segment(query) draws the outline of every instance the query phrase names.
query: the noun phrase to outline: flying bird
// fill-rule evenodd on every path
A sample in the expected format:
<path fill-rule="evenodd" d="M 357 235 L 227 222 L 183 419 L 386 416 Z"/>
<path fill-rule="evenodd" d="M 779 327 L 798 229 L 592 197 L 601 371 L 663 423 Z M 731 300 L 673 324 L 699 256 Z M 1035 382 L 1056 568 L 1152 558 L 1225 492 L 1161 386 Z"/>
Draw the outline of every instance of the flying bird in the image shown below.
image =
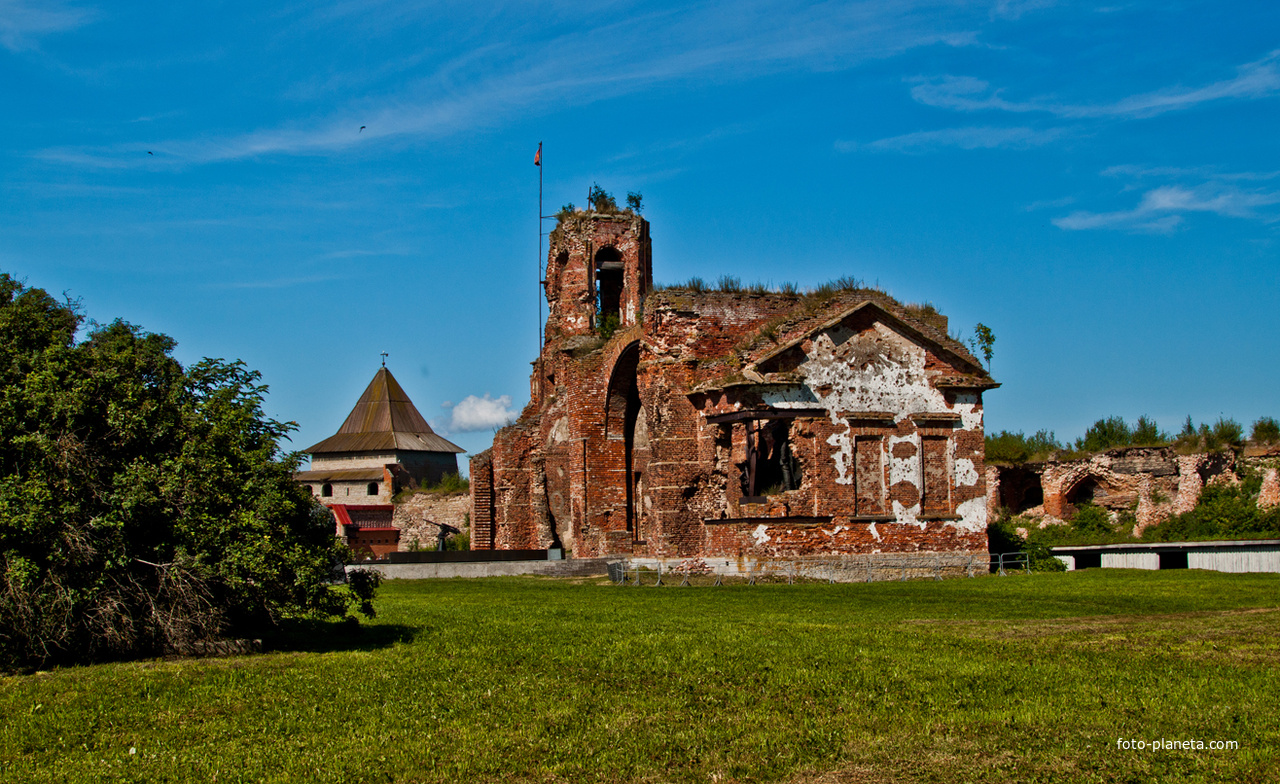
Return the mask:
<path fill-rule="evenodd" d="M 151 151 L 147 151 L 148 156 L 149 155 L 153 155 L 153 152 Z"/>
<path fill-rule="evenodd" d="M 359 130 L 358 133 L 363 131 L 367 126 L 362 125 Z"/>

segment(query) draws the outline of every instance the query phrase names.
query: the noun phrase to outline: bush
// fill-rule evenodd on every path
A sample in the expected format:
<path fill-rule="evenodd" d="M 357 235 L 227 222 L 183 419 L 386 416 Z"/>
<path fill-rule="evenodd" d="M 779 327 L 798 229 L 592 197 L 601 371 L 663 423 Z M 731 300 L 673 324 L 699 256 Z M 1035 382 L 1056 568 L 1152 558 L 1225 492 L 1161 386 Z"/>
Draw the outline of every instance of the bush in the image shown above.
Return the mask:
<path fill-rule="evenodd" d="M 1168 518 L 1163 522 L 1144 531 L 1143 541 L 1168 541 L 1255 538 L 1280 538 L 1280 506 L 1261 511 L 1257 506 L 1257 496 L 1261 482 L 1260 477 L 1252 476 L 1237 486 L 1210 485 L 1204 489 L 1196 507 L 1188 512 Z"/>
<path fill-rule="evenodd" d="M 206 359 L 185 370 L 171 355 L 176 342 L 120 321 L 92 327 L 84 341 L 74 341 L 81 319 L 73 303 L 58 303 L 40 289 L 27 289 L 0 272 L 0 665 L 39 665 L 192 650 L 198 643 L 226 634 L 245 634 L 287 617 L 342 615 L 351 592 L 329 589 L 342 553 L 333 535 L 333 519 L 293 478 L 299 458 L 280 453 L 280 440 L 297 426 L 265 418 L 262 406 L 267 389 L 243 363 Z"/>
<path fill-rule="evenodd" d="M 1020 432 L 1014 433 L 1003 431 L 985 437 L 985 452 L 987 463 L 1002 463 L 1015 465 L 1031 461 L 1046 459 L 1054 453 L 1063 449 L 1052 431 L 1041 430 L 1029 437 Z"/>
<path fill-rule="evenodd" d="M 1243 429 L 1240 423 L 1233 419 L 1219 417 L 1213 426 L 1213 435 L 1220 442 L 1225 445 L 1237 445 L 1243 442 Z"/>
<path fill-rule="evenodd" d="M 605 191 L 597 184 L 593 184 L 589 191 L 588 202 L 594 211 L 600 213 L 615 213 L 619 212 L 616 201 L 612 195 Z"/>
<path fill-rule="evenodd" d="M 469 531 L 465 530 L 445 540 L 445 550 L 450 551 L 470 551 L 470 540 Z"/>
<path fill-rule="evenodd" d="M 1220 417 L 1213 426 L 1203 423 L 1197 428 L 1188 415 L 1175 444 L 1179 452 L 1188 453 L 1201 451 L 1210 452 L 1241 444 L 1243 440 L 1243 427 L 1233 419 Z"/>
<path fill-rule="evenodd" d="M 995 521 L 989 522 L 987 527 L 988 549 L 991 554 L 1000 554 L 1024 551 L 1026 544 L 1025 539 L 1017 534 L 1014 521 L 1002 513 Z"/>
<path fill-rule="evenodd" d="M 618 314 L 614 313 L 599 313 L 597 317 L 596 327 L 598 336 L 603 340 L 607 341 L 615 334 L 620 327 L 621 323 Z"/>
<path fill-rule="evenodd" d="M 1263 443 L 1275 443 L 1280 442 L 1280 423 L 1275 418 L 1269 417 L 1263 417 L 1254 422 L 1252 426 L 1251 438 L 1254 442 Z"/>
<path fill-rule="evenodd" d="M 1104 508 L 1091 504 L 1082 504 L 1068 522 L 1075 533 L 1086 536 L 1097 535 L 1107 535 L 1115 533 L 1115 528 L 1112 523 L 1110 513 Z"/>
<path fill-rule="evenodd" d="M 1098 420 L 1087 430 L 1084 436 L 1076 441 L 1075 447 L 1078 451 L 1099 452 L 1116 447 L 1128 446 L 1132 440 L 1132 432 L 1122 417 L 1114 416 Z"/>
<path fill-rule="evenodd" d="M 1036 538 L 1034 533 L 1039 531 L 1035 522 L 1019 517 L 1010 518 L 1003 513 L 987 526 L 989 552 L 994 555 L 1021 552 L 1027 553 L 1029 571 L 1065 571 L 1066 565 L 1051 554 L 1048 544 Z M 1017 533 L 1018 526 L 1028 528 L 1028 537 L 1024 538 Z"/>

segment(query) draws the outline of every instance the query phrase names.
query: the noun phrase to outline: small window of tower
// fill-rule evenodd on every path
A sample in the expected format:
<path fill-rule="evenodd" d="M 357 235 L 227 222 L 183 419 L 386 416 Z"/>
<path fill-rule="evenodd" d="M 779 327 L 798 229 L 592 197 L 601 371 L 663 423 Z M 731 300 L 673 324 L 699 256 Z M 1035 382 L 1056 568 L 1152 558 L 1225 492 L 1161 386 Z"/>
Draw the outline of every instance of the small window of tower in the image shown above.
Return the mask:
<path fill-rule="evenodd" d="M 624 264 L 621 253 L 615 247 L 604 247 L 597 252 L 595 258 L 596 294 L 597 318 L 599 326 L 603 331 L 608 324 L 614 328 L 621 324 L 624 280 Z"/>

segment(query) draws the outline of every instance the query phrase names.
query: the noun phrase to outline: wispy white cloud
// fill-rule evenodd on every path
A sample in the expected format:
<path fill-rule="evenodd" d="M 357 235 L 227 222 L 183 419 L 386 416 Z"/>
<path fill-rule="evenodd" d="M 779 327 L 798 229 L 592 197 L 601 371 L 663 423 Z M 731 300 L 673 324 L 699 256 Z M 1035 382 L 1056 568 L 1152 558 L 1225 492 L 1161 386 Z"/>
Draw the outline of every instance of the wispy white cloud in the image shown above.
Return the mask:
<path fill-rule="evenodd" d="M 991 11 L 991 18 L 1017 19 L 1030 12 L 1052 7 L 1057 5 L 1057 0 L 998 0 Z"/>
<path fill-rule="evenodd" d="M 281 289 L 345 279 L 351 277 L 350 275 L 336 274 L 322 274 L 257 280 L 233 281 L 211 285 L 211 288 L 236 289 Z"/>
<path fill-rule="evenodd" d="M 75 29 L 91 21 L 96 15 L 89 9 L 61 6 L 56 3 L 33 3 L 28 0 L 0 0 L 0 45 L 12 52 L 18 52 L 35 48 L 40 37 L 54 33 Z"/>
<path fill-rule="evenodd" d="M 918 80 L 910 93 L 917 102 L 931 106 L 965 112 L 974 112 L 991 110 L 1017 113 L 1040 112 L 1068 119 L 1129 118 L 1143 118 L 1194 107 L 1209 102 L 1228 99 L 1259 99 L 1280 95 L 1280 50 L 1275 50 L 1261 59 L 1238 67 L 1235 76 L 1198 87 L 1176 86 L 1126 97 L 1109 103 L 1081 104 L 1064 103 L 1040 98 L 1022 101 L 1005 99 L 1003 90 L 992 87 L 989 82 L 972 77 L 948 75 Z"/>
<path fill-rule="evenodd" d="M 1280 191 L 1248 190 L 1220 181 L 1211 181 L 1192 186 L 1178 184 L 1164 185 L 1147 190 L 1133 209 L 1108 212 L 1077 211 L 1063 217 L 1053 219 L 1051 223 L 1065 230 L 1114 229 L 1130 231 L 1167 233 L 1181 225 L 1187 213 L 1208 213 L 1226 217 L 1272 221 L 1277 220 L 1276 211 L 1267 209 L 1280 204 Z"/>
<path fill-rule="evenodd" d="M 518 412 L 511 408 L 512 404 L 512 397 L 506 394 L 493 399 L 487 392 L 483 397 L 469 395 L 456 404 L 446 402 L 443 406 L 450 409 L 450 417 L 445 429 L 452 433 L 458 433 L 488 430 L 505 426 L 517 418 Z"/>
<path fill-rule="evenodd" d="M 1049 143 L 1065 135 L 1064 129 L 1050 129 L 1042 130 L 1026 127 L 1001 127 L 979 126 L 953 128 L 918 132 L 886 138 L 866 143 L 842 141 L 836 143 L 836 149 L 841 152 L 851 152 L 857 150 L 873 150 L 918 153 L 930 152 L 942 148 L 958 148 L 968 150 L 1004 148 L 1024 149 Z"/>
<path fill-rule="evenodd" d="M 327 155 L 396 138 L 430 138 L 497 125 L 539 106 L 583 105 L 644 90 L 654 85 L 693 80 L 725 82 L 796 70 L 834 71 L 929 45 L 971 46 L 982 20 L 981 9 L 966 4 L 915 0 L 881 0 L 801 6 L 782 0 L 761 0 L 730 4 L 717 0 L 688 8 L 617 17 L 603 15 L 599 24 L 554 38 L 485 49 L 483 57 L 468 55 L 441 65 L 424 78 L 402 80 L 406 86 L 393 97 L 360 97 L 318 119 L 285 123 L 250 131 L 109 147 L 64 147 L 40 151 L 40 158 L 74 165 L 115 168 L 155 165 L 174 167 L 273 155 Z"/>
<path fill-rule="evenodd" d="M 1280 178 L 1280 171 L 1258 172 L 1224 172 L 1212 167 L 1183 167 L 1123 165 L 1118 165 L 1106 168 L 1100 173 L 1104 176 L 1138 179 L 1193 179 L 1199 181 L 1211 180 L 1227 182 L 1236 181 L 1265 181 Z"/>

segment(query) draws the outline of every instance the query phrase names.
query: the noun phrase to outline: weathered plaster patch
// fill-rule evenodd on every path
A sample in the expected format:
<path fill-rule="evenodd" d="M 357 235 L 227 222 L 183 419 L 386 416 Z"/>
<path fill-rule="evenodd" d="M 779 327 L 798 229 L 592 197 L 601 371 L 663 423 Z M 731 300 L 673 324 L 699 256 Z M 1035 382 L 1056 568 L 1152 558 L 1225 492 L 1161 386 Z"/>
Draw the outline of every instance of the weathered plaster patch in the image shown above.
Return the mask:
<path fill-rule="evenodd" d="M 815 395 L 822 406 L 833 412 L 892 411 L 899 422 L 914 413 L 948 411 L 945 396 L 929 384 L 925 369 L 926 351 L 882 324 L 876 323 L 871 331 L 849 337 L 837 345 L 831 335 L 843 338 L 847 330 L 833 330 L 816 336 L 805 362 L 797 366 L 810 390 L 831 389 L 826 395 Z"/>
<path fill-rule="evenodd" d="M 960 531 L 976 533 L 985 530 L 987 525 L 987 516 L 986 499 L 981 497 L 968 500 L 958 505 L 955 512 L 960 516 L 961 520 L 945 523 Z"/>
<path fill-rule="evenodd" d="M 973 486 L 977 484 L 979 477 L 973 461 L 967 458 L 959 458 L 955 460 L 955 480 L 957 485 L 962 486 Z"/>
<path fill-rule="evenodd" d="M 953 410 L 961 416 L 963 430 L 971 431 L 980 429 L 983 424 L 983 413 L 978 404 L 978 394 L 970 392 L 956 394 L 955 405 Z"/>
<path fill-rule="evenodd" d="M 560 417 L 550 429 L 549 438 L 550 442 L 559 443 L 569 440 L 569 426 L 567 417 Z"/>
<path fill-rule="evenodd" d="M 868 527 L 869 532 L 875 540 L 879 541 L 881 538 L 878 532 L 875 522 L 871 522 Z"/>
<path fill-rule="evenodd" d="M 752 535 L 758 545 L 762 545 L 770 541 L 770 537 L 767 533 L 768 526 L 765 524 L 760 524 L 755 530 Z"/>
<path fill-rule="evenodd" d="M 797 408 L 808 408 L 819 402 L 813 391 L 805 386 L 797 384 L 786 386 L 769 386 L 761 389 L 761 399 L 767 405 L 778 409 Z"/>
<path fill-rule="evenodd" d="M 909 484 L 919 489 L 920 483 L 920 440 L 919 435 L 913 433 L 906 436 L 891 436 L 888 440 L 890 459 L 890 477 L 889 482 L 891 486 L 901 482 Z M 910 455 L 906 457 L 896 457 L 898 451 L 906 451 L 895 449 L 900 444 L 908 444 L 912 447 Z"/>
<path fill-rule="evenodd" d="M 844 424 L 846 429 L 844 433 L 835 433 L 828 437 L 826 442 L 830 445 L 837 447 L 837 451 L 832 454 L 832 458 L 835 463 L 838 475 L 835 481 L 839 484 L 848 485 L 853 483 L 854 478 L 851 471 L 853 462 L 853 439 L 849 434 L 849 424 L 847 420 L 839 417 L 832 410 L 831 417 L 833 424 Z"/>
<path fill-rule="evenodd" d="M 917 517 L 920 512 L 920 505 L 916 504 L 909 507 L 904 506 L 901 502 L 894 500 L 893 505 L 894 514 L 898 523 L 914 525 L 922 529 L 926 528 L 927 522 L 918 520 Z"/>

